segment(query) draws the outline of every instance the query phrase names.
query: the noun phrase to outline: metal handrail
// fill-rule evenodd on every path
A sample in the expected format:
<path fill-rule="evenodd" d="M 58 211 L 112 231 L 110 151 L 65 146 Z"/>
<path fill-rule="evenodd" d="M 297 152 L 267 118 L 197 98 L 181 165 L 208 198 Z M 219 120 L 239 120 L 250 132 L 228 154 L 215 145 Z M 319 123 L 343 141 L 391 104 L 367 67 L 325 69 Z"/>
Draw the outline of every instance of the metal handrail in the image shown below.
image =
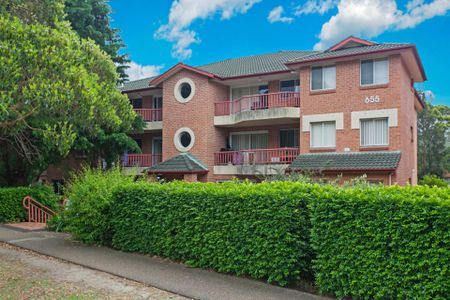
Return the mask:
<path fill-rule="evenodd" d="M 28 222 L 45 223 L 53 217 L 56 213 L 52 210 L 36 200 L 29 196 L 25 196 L 22 202 L 23 206 L 27 211 L 28 209 Z"/>
<path fill-rule="evenodd" d="M 264 109 L 286 107 L 299 107 L 300 103 L 300 92 L 275 92 L 277 93 L 259 94 L 243 96 L 239 98 L 232 101 L 221 101 L 215 103 L 215 115 L 217 116 L 230 115 L 245 111 L 254 110 L 259 110 Z"/>

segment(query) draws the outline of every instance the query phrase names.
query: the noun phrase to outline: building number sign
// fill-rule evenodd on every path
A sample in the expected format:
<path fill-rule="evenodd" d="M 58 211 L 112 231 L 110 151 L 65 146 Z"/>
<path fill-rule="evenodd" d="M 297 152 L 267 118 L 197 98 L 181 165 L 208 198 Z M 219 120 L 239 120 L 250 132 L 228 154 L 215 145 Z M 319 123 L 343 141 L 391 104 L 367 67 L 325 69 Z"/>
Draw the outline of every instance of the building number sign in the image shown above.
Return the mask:
<path fill-rule="evenodd" d="M 364 100 L 364 101 L 366 104 L 375 103 L 379 103 L 380 101 L 380 97 L 377 95 L 373 95 L 371 96 L 367 96 Z"/>

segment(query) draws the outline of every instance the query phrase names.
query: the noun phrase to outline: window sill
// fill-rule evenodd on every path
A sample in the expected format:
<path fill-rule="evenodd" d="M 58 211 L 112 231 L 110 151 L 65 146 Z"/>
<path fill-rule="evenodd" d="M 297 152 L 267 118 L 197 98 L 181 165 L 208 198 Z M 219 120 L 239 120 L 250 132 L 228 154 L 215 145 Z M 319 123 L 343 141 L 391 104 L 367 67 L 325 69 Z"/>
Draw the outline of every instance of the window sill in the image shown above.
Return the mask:
<path fill-rule="evenodd" d="M 336 152 L 336 148 L 310 148 L 310 152 L 312 153 L 329 152 Z"/>
<path fill-rule="evenodd" d="M 368 90 L 373 89 L 386 88 L 390 87 L 389 86 L 388 82 L 387 84 L 382 84 L 366 85 L 361 86 L 360 84 L 360 90 Z"/>
<path fill-rule="evenodd" d="M 389 150 L 389 146 L 387 145 L 385 146 L 360 146 L 359 150 L 362 151 L 374 151 Z"/>
<path fill-rule="evenodd" d="M 310 95 L 314 95 L 327 94 L 336 93 L 336 89 L 329 89 L 327 90 L 310 90 Z"/>

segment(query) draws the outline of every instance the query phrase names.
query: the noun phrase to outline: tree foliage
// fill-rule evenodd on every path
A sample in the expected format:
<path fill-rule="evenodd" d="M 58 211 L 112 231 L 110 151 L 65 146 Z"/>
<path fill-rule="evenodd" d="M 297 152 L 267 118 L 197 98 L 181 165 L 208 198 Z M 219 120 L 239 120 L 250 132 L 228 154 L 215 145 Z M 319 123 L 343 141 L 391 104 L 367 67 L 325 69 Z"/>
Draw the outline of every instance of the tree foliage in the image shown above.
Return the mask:
<path fill-rule="evenodd" d="M 450 107 L 442 105 L 433 106 L 429 101 L 425 101 L 425 108 L 418 114 L 418 164 L 419 176 L 420 178 L 427 174 L 432 174 L 442 176 L 445 171 L 450 169 L 450 150 L 449 146 L 450 130 Z"/>
<path fill-rule="evenodd" d="M 136 116 L 126 96 L 121 94 L 116 88 L 117 77 L 115 65 L 108 56 L 91 40 L 80 39 L 66 21 L 61 21 L 63 5 L 62 1 L 8 0 L 0 4 L 0 86 L 0 185 L 14 185 L 29 183 L 52 163 L 58 162 L 74 150 L 86 150 L 93 159 L 104 153 L 97 150 L 101 146 L 107 146 L 107 158 L 111 160 L 126 149 L 137 147 L 134 141 L 126 135 L 136 123 Z"/>
<path fill-rule="evenodd" d="M 119 35 L 120 30 L 111 27 L 109 15 L 111 11 L 111 9 L 106 0 L 65 0 L 65 5 L 66 19 L 70 22 L 73 29 L 78 33 L 80 37 L 92 39 L 94 41 L 110 56 L 116 65 L 121 82 L 125 81 L 128 77 L 125 71 L 129 62 L 127 55 L 123 55 L 119 54 L 119 50 L 125 46 Z"/>

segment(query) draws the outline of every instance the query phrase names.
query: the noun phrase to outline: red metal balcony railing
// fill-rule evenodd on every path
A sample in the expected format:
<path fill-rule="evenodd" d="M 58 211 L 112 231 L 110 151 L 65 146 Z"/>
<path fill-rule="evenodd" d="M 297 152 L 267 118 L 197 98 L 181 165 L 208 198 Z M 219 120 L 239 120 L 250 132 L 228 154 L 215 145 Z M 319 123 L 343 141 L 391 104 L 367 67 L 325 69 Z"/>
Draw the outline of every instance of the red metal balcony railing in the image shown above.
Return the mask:
<path fill-rule="evenodd" d="M 23 203 L 23 207 L 27 210 L 28 214 L 28 222 L 31 223 L 31 222 L 38 223 L 47 223 L 55 214 L 55 212 L 41 203 L 29 196 L 24 197 L 24 198 L 22 202 Z"/>
<path fill-rule="evenodd" d="M 142 116 L 143 120 L 147 122 L 153 122 L 162 121 L 162 109 L 158 108 L 159 109 L 134 109 L 136 113 L 137 113 Z"/>
<path fill-rule="evenodd" d="M 245 165 L 268 164 L 289 164 L 298 156 L 300 152 L 298 148 L 276 148 L 274 149 L 252 149 L 248 150 L 228 151 L 217 152 L 214 157 L 215 165 Z"/>
<path fill-rule="evenodd" d="M 245 96 L 233 101 L 224 101 L 215 103 L 215 116 L 219 116 L 230 115 L 245 111 L 257 110 L 273 108 L 286 107 L 299 107 L 300 103 L 300 93 L 296 92 L 279 92 L 277 93 L 261 94 Z"/>
<path fill-rule="evenodd" d="M 124 160 L 124 166 L 127 167 L 149 167 L 161 162 L 162 160 L 162 155 L 156 154 L 126 154 Z"/>

